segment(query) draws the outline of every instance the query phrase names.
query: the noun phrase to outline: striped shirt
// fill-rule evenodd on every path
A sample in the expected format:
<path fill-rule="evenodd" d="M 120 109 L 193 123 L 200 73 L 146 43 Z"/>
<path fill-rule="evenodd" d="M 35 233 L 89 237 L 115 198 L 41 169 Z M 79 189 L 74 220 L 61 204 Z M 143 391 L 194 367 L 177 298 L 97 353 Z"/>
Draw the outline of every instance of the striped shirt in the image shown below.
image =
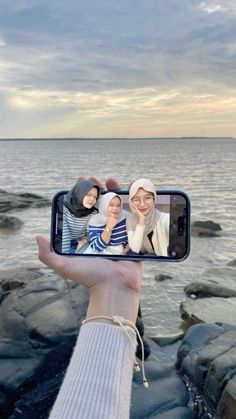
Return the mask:
<path fill-rule="evenodd" d="M 63 211 L 63 220 L 62 243 L 62 252 L 67 254 L 70 250 L 71 242 L 73 240 L 80 240 L 85 239 L 89 240 L 88 235 L 87 229 L 87 225 L 91 217 L 95 214 L 97 214 L 96 210 L 85 216 L 81 217 L 77 217 L 74 215 L 64 206 Z"/>
<path fill-rule="evenodd" d="M 99 226 L 88 225 L 89 240 L 91 248 L 99 252 L 103 251 L 108 246 L 115 246 L 123 244 L 127 244 L 128 240 L 126 229 L 126 219 L 124 219 L 114 227 L 112 231 L 109 243 L 107 244 L 102 240 L 101 236 L 106 226 L 107 225 Z"/>

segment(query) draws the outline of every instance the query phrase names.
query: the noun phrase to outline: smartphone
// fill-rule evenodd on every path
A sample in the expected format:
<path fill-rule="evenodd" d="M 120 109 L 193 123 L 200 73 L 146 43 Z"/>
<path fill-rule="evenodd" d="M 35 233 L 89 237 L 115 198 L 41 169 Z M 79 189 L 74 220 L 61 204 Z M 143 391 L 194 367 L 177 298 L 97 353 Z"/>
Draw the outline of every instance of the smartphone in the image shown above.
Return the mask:
<path fill-rule="evenodd" d="M 93 228 L 93 218 L 87 223 L 85 235 L 87 234 L 86 244 L 77 250 L 80 237 L 69 237 L 69 229 L 67 223 L 67 217 L 65 205 L 65 197 L 69 190 L 61 190 L 53 198 L 52 202 L 51 223 L 51 248 L 56 254 L 74 257 L 103 257 L 115 260 L 125 260 L 142 261 L 147 260 L 156 261 L 182 261 L 187 258 L 190 252 L 190 200 L 188 196 L 185 192 L 177 190 L 156 190 L 156 198 L 155 207 L 157 216 L 159 225 L 162 220 L 165 220 L 164 226 L 159 230 L 155 226 L 155 231 L 147 232 L 145 238 L 145 243 L 140 246 L 140 239 L 143 244 L 143 239 L 138 235 L 135 236 L 136 226 L 132 227 L 133 231 L 125 231 L 124 243 L 120 247 L 108 245 L 104 248 L 107 245 L 94 234 L 94 231 L 101 235 L 104 230 L 100 228 Z M 114 191 L 122 201 L 122 208 L 126 213 L 128 219 L 134 219 L 129 204 L 129 190 L 118 190 Z M 102 250 L 96 246 L 96 239 L 100 240 L 103 244 Z M 102 189 L 100 199 L 103 194 L 110 192 Z M 99 202 L 94 205 L 98 208 Z M 68 236 L 70 242 L 68 247 Z M 158 249 L 158 239 L 160 245 Z M 123 222 L 127 222 L 126 218 Z"/>

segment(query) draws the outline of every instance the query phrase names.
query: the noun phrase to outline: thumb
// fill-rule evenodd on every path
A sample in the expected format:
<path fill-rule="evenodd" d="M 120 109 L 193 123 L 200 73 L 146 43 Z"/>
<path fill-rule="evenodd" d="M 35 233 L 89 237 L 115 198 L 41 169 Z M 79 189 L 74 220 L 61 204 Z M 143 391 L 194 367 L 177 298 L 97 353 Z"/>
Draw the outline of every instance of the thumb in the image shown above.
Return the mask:
<path fill-rule="evenodd" d="M 38 235 L 36 236 L 36 240 L 38 247 L 38 254 L 39 260 L 48 265 L 48 260 L 52 254 L 52 253 L 49 242 L 48 241 L 44 236 Z"/>

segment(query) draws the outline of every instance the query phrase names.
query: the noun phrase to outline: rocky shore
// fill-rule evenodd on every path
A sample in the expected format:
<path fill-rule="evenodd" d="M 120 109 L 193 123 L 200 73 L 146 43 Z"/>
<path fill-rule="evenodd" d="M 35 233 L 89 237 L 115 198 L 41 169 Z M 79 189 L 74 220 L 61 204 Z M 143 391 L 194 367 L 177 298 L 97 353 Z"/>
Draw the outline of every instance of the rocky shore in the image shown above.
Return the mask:
<path fill-rule="evenodd" d="M 22 227 L 23 221 L 17 217 L 12 216 L 7 214 L 14 212 L 17 212 L 29 208 L 41 208 L 46 206 L 50 206 L 51 202 L 47 199 L 35 194 L 29 193 L 13 193 L 5 191 L 0 189 L 0 234 L 9 234 L 13 233 Z"/>
<path fill-rule="evenodd" d="M 131 419 L 236 419 L 236 259 L 229 263 L 209 270 L 185 287 L 186 299 L 180 304 L 180 312 L 183 322 L 183 330 L 172 336 L 159 337 L 154 340 L 145 337 L 151 348 L 151 354 L 145 362 L 145 369 L 149 384 L 148 391 L 141 385 L 139 373 L 134 373 L 131 412 Z M 0 271 L 0 419 L 46 419 L 52 406 L 64 376 L 88 303 L 88 296 L 85 288 L 70 281 L 63 280 L 47 268 L 23 268 Z M 10 194 L 0 190 L 0 234 L 10 233 L 23 225 L 6 213 L 31 207 L 49 206 L 50 202 L 41 197 L 30 194 Z M 218 237 L 222 228 L 217 224 L 209 221 L 193 223 L 192 234 L 200 238 L 209 237 Z M 155 277 L 156 281 L 165 281 L 171 277 L 157 271 Z"/>
<path fill-rule="evenodd" d="M 70 281 L 65 281 L 45 267 L 40 269 L 15 269 L 0 272 L 0 418 L 5 419 L 47 418 L 61 383 L 83 319 L 85 315 L 88 302 L 88 296 L 85 288 Z M 187 320 L 186 328 L 188 329 L 183 338 L 181 334 L 175 338 L 157 343 L 150 339 L 146 338 L 151 347 L 151 354 L 145 363 L 146 373 L 150 383 L 148 391 L 142 387 L 139 373 L 134 373 L 131 419 L 143 419 L 147 418 L 166 419 L 214 418 L 221 419 L 232 419 L 236 417 L 236 332 L 235 317 L 231 310 L 231 302 L 236 297 L 229 297 L 230 290 L 234 293 L 233 276 L 236 272 L 235 267 L 230 267 L 232 285 L 225 290 L 219 282 L 212 292 L 215 297 L 209 297 L 209 288 L 205 297 L 205 283 L 201 280 L 202 290 L 200 299 L 188 298 L 181 306 L 182 317 Z M 211 312 L 211 301 L 219 298 L 218 312 L 219 316 L 215 322 Z M 186 293 L 192 295 L 201 289 L 194 284 L 186 288 Z M 210 309 L 207 315 L 200 306 L 203 301 L 209 304 Z M 177 355 L 173 358 L 169 353 L 174 349 Z"/>

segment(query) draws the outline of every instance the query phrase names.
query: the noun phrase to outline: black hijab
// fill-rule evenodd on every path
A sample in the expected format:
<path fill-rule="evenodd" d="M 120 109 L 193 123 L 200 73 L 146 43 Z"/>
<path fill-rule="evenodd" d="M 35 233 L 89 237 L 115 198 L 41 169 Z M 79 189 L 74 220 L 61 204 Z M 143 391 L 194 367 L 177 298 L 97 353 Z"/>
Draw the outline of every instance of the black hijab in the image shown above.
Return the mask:
<path fill-rule="evenodd" d="M 83 217 L 95 211 L 95 210 L 98 211 L 94 206 L 90 209 L 83 206 L 83 200 L 85 196 L 88 192 L 91 189 L 95 187 L 97 189 L 98 193 L 98 200 L 100 193 L 100 187 L 96 184 L 90 180 L 81 180 L 80 182 L 75 184 L 70 191 L 66 194 L 64 202 L 64 204 L 69 211 L 74 215 L 77 217 Z"/>

